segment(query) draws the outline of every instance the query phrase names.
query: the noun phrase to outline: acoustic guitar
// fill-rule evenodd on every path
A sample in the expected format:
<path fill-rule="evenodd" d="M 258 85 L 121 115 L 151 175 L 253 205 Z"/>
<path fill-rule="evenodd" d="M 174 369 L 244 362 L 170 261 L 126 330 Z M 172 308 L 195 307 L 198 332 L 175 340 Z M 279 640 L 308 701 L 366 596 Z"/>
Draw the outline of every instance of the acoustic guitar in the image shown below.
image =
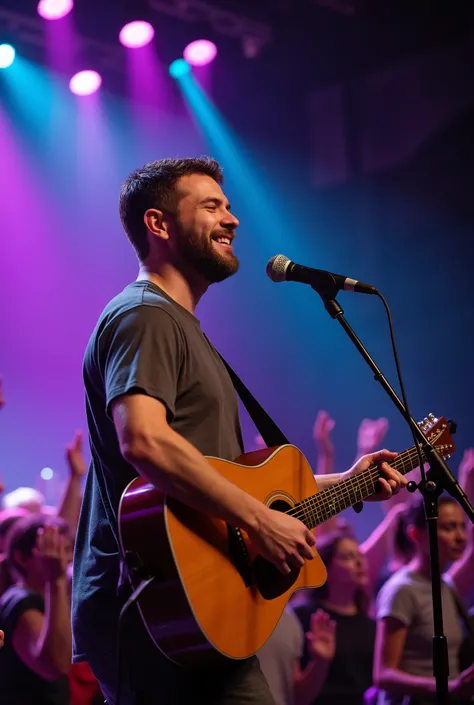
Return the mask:
<path fill-rule="evenodd" d="M 213 665 L 224 659 L 243 659 L 255 653 L 269 638 L 293 592 L 300 589 L 321 586 L 327 579 L 326 569 L 316 550 L 314 559 L 284 577 L 271 563 L 256 554 L 246 533 L 218 518 L 201 513 L 166 495 L 139 476 L 129 484 L 122 495 L 119 510 L 119 536 L 133 588 L 137 587 L 144 578 L 154 577 L 138 599 L 139 612 L 153 642 L 170 660 L 181 665 Z M 318 491 L 317 481 L 304 455 L 293 444 L 246 453 L 233 462 L 211 457 L 206 458 L 214 468 L 232 482 L 273 509 L 299 517 L 310 530 L 347 508 L 376 493 L 380 472 L 375 465 L 322 491 Z M 420 424 L 430 441 L 446 459 L 454 450 L 450 422 L 430 415 Z M 398 455 L 390 464 L 404 474 L 419 466 L 416 448 L 412 447 Z"/>

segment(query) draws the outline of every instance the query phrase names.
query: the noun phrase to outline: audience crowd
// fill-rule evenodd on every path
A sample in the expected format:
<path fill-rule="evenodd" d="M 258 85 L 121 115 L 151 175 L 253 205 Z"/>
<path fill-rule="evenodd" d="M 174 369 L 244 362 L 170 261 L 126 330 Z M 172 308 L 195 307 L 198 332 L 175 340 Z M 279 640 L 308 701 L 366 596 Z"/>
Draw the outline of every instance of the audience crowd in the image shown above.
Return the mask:
<path fill-rule="evenodd" d="M 272 635 L 257 655 L 278 705 L 427 705 L 436 703 L 432 661 L 433 626 L 428 536 L 421 494 L 401 493 L 381 505 L 384 515 L 372 534 L 360 544 L 348 519 L 335 517 L 316 528 L 317 549 L 327 567 L 328 581 L 318 589 L 301 591 L 293 596 Z M 65 452 L 69 476 L 58 508 L 48 506 L 37 489 L 3 487 L 0 477 L 0 704 L 7 705 L 96 705 L 104 701 L 92 672 L 85 663 L 71 665 L 70 573 L 75 533 L 80 512 L 82 480 L 87 471 L 81 432 L 77 432 Z M 474 703 L 474 532 L 457 503 L 449 496 L 441 495 L 439 502 L 438 541 L 442 578 L 442 596 L 449 662 L 449 689 L 453 703 Z M 335 422 L 322 410 L 315 420 L 313 436 L 317 451 L 316 475 L 335 472 L 335 455 L 331 434 Z M 380 448 L 388 430 L 387 419 L 364 419 L 358 429 L 356 458 Z M 464 451 L 457 477 L 470 499 L 474 503 L 474 449 Z M 0 410 L 5 403 L 0 379 Z M 264 445 L 260 437 L 255 438 L 257 448 Z M 419 480 L 419 470 L 414 470 L 412 479 Z"/>

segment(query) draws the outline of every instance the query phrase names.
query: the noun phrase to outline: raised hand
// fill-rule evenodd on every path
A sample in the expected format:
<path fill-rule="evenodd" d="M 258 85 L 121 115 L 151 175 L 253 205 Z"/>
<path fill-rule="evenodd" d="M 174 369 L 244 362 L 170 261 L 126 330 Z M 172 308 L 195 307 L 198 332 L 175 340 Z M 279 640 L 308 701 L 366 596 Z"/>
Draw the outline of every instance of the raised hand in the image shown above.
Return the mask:
<path fill-rule="evenodd" d="M 330 434 L 335 425 L 335 422 L 325 410 L 321 410 L 317 415 L 313 428 L 313 438 L 317 448 L 320 453 L 330 454 L 334 454 L 334 448 L 330 438 Z"/>
<path fill-rule="evenodd" d="M 387 433 L 389 426 L 388 420 L 385 418 L 380 418 L 376 420 L 364 419 L 360 425 L 357 434 L 357 455 L 359 456 L 369 454 L 374 452 L 376 448 L 380 446 Z"/>
<path fill-rule="evenodd" d="M 0 631 L 0 647 L 1 649 L 4 645 L 4 633 L 1 629 Z"/>
<path fill-rule="evenodd" d="M 311 616 L 310 621 L 310 630 L 306 633 L 306 637 L 308 644 L 308 651 L 311 658 L 316 658 L 325 661 L 331 661 L 334 657 L 336 649 L 336 622 L 331 619 L 328 613 L 321 609 L 317 609 Z"/>
<path fill-rule="evenodd" d="M 465 491 L 471 501 L 472 501 L 474 493 L 474 448 L 467 448 L 465 451 L 461 460 L 458 471 L 459 482 Z"/>
<path fill-rule="evenodd" d="M 82 431 L 77 430 L 71 443 L 66 446 L 66 457 L 71 476 L 80 479 L 86 474 L 87 470 L 86 462 L 84 458 L 82 449 L 83 445 L 83 440 Z"/>
<path fill-rule="evenodd" d="M 43 577 L 46 583 L 53 583 L 59 580 L 66 578 L 69 561 L 69 540 L 66 536 L 61 535 L 57 526 L 46 525 L 38 530 L 35 550 L 40 561 Z"/>

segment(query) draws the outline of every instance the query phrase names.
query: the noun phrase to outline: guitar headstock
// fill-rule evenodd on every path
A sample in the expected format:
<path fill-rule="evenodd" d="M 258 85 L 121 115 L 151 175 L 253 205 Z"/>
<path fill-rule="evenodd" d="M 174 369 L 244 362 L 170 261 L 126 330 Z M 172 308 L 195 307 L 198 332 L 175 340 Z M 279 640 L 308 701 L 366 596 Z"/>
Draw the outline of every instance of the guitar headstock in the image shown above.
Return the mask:
<path fill-rule="evenodd" d="M 454 443 L 452 435 L 455 431 L 455 423 L 448 421 L 443 417 L 437 418 L 431 413 L 417 424 L 426 436 L 428 440 L 436 449 L 445 460 L 450 458 L 455 449 Z"/>

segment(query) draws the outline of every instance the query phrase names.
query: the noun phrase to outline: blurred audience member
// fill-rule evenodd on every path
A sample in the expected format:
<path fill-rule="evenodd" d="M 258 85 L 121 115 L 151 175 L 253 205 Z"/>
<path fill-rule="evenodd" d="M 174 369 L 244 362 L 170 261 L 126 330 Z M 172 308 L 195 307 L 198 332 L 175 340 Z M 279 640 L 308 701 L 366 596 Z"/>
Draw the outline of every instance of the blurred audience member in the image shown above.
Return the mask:
<path fill-rule="evenodd" d="M 335 422 L 325 410 L 321 410 L 316 417 L 313 429 L 313 437 L 317 450 L 317 457 L 316 474 L 330 474 L 335 472 L 334 458 L 335 458 L 334 446 L 331 440 L 330 435 L 335 426 Z M 363 419 L 357 431 L 357 447 L 354 463 L 363 455 L 373 453 L 380 445 L 388 431 L 388 422 L 384 417 L 376 420 Z M 326 535 L 347 527 L 347 521 L 340 517 L 333 517 L 316 528 L 316 536 Z"/>
<path fill-rule="evenodd" d="M 436 702 L 432 660 L 432 646 L 433 626 L 428 529 L 425 516 L 422 494 L 412 497 L 408 506 L 406 518 L 408 535 L 414 546 L 414 556 L 408 565 L 402 568 L 387 581 L 380 592 L 377 601 L 377 631 L 374 668 L 374 679 L 379 688 L 384 689 L 378 702 L 385 705 L 405 704 L 411 701 L 420 704 Z M 469 699 L 474 693 L 474 670 L 460 672 L 459 653 L 463 638 L 460 610 L 457 605 L 459 599 L 443 580 L 442 589 L 444 628 L 448 646 L 451 697 L 455 700 Z M 451 497 L 442 495 L 439 499 L 438 539 L 440 566 L 442 571 L 452 562 L 461 558 L 466 542 L 465 520 L 461 508 Z"/>
<path fill-rule="evenodd" d="M 461 558 L 453 563 L 446 572 L 446 578 L 449 584 L 454 588 L 461 598 L 471 605 L 474 598 L 474 527 L 470 522 L 467 528 L 467 541 L 466 548 Z M 474 448 L 469 448 L 464 453 L 458 469 L 458 481 L 471 502 L 474 503 Z"/>
<path fill-rule="evenodd" d="M 304 631 L 311 631 L 313 616 L 318 609 L 323 609 L 335 627 L 335 653 L 330 663 L 326 677 L 318 695 L 313 702 L 318 705 L 362 705 L 364 694 L 372 685 L 372 669 L 375 632 L 375 623 L 366 612 L 371 599 L 367 563 L 356 540 L 344 532 L 337 532 L 320 539 L 318 546 L 318 551 L 326 566 L 328 574 L 327 581 L 323 586 L 315 590 L 307 591 L 307 602 L 295 608 L 295 613 L 300 620 Z M 311 660 L 311 652 L 307 641 L 302 664 L 303 670 Z"/>
<path fill-rule="evenodd" d="M 393 517 L 393 529 L 389 534 L 387 543 L 385 547 L 386 551 L 386 557 L 376 578 L 375 583 L 375 592 L 378 593 L 387 580 L 396 572 L 411 561 L 415 552 L 415 546 L 408 536 L 406 522 L 406 503 L 396 503 L 388 511 L 385 518 L 382 523 L 391 516 Z"/>
<path fill-rule="evenodd" d="M 313 438 L 317 451 L 316 475 L 323 474 L 330 474 L 334 473 L 334 446 L 330 436 L 331 432 L 335 426 L 335 421 L 329 415 L 327 411 L 322 410 L 318 412 L 313 428 Z"/>
<path fill-rule="evenodd" d="M 4 555 L 5 551 L 6 538 L 11 526 L 19 519 L 29 515 L 30 513 L 26 508 L 16 507 L 11 509 L 5 509 L 0 512 L 0 555 Z"/>
<path fill-rule="evenodd" d="M 38 705 L 69 705 L 68 674 L 71 662 L 71 651 L 70 605 L 66 572 L 71 556 L 72 546 L 66 523 L 60 519 L 31 514 L 15 522 L 8 532 L 7 541 L 8 566 L 14 583 L 0 598 L 0 623 L 6 634 L 5 645 L 0 654 L 0 687 L 2 705 L 24 705 L 29 702 Z"/>
<path fill-rule="evenodd" d="M 58 509 L 46 506 L 44 495 L 36 489 L 27 487 L 21 487 L 14 490 L 5 495 L 2 500 L 2 508 L 11 510 L 22 507 L 32 513 L 39 513 L 62 517 L 68 524 L 73 535 L 76 533 L 82 498 L 81 482 L 87 471 L 87 467 L 82 448 L 83 442 L 81 431 L 77 431 L 71 443 L 66 446 L 66 459 L 68 467 L 68 478 L 62 499 Z"/>
<path fill-rule="evenodd" d="M 34 488 L 26 487 L 19 487 L 14 490 L 4 495 L 2 501 L 2 508 L 7 510 L 12 509 L 21 508 L 25 509 L 31 513 L 41 513 L 45 503 L 45 498 L 43 494 Z"/>
<path fill-rule="evenodd" d="M 28 510 L 20 508 L 0 511 L 0 597 L 11 584 L 11 577 L 7 565 L 7 557 L 5 553 L 6 536 L 12 525 L 19 519 L 30 514 Z"/>
<path fill-rule="evenodd" d="M 276 628 L 266 643 L 257 653 L 262 670 L 268 682 L 273 696 L 277 705 L 311 705 L 319 694 L 324 684 L 335 650 L 335 624 L 323 610 L 319 609 L 311 616 L 309 631 L 305 634 L 300 623 L 291 608 L 286 608 Z M 301 668 L 300 663 L 304 656 L 305 636 L 307 645 L 308 657 L 305 667 Z"/>
<path fill-rule="evenodd" d="M 63 497 L 58 510 L 58 515 L 67 521 L 71 531 L 74 536 L 76 535 L 82 499 L 82 491 L 81 482 L 87 471 L 87 467 L 83 452 L 83 440 L 82 431 L 77 430 L 71 443 L 66 446 L 66 457 L 69 473 L 68 480 Z"/>

